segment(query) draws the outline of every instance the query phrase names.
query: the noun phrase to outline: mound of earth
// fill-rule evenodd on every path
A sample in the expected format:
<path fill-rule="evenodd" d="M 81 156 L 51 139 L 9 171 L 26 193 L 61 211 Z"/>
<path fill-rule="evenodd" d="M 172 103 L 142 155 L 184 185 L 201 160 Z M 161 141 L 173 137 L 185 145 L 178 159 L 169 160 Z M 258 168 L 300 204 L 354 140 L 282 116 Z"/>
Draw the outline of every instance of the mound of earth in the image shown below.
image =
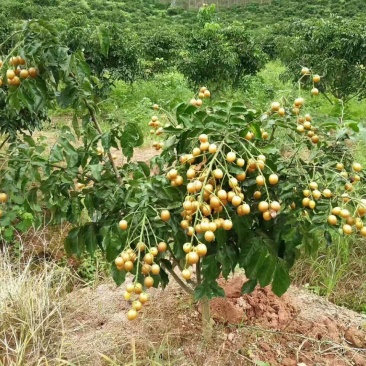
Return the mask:
<path fill-rule="evenodd" d="M 277 297 L 269 288 L 257 288 L 251 295 L 241 295 L 241 288 L 246 279 L 242 277 L 235 277 L 227 281 L 220 280 L 220 284 L 225 290 L 226 298 L 218 298 L 211 301 L 211 316 L 215 321 L 230 324 L 249 326 L 253 331 L 260 329 L 271 331 L 276 337 L 277 343 L 275 347 L 266 342 L 258 342 L 255 356 L 265 360 L 272 365 L 296 365 L 300 364 L 313 365 L 366 365 L 366 319 L 358 314 L 330 303 L 320 297 L 292 287 L 290 291 L 281 297 Z M 238 343 L 233 347 L 238 348 L 244 346 L 243 341 L 235 333 L 228 333 L 232 343 Z"/>
<path fill-rule="evenodd" d="M 74 291 L 68 295 L 64 316 L 65 322 L 65 333 L 63 359 L 73 364 L 86 365 L 132 365 L 135 356 L 139 365 L 220 366 L 231 365 L 289 365 L 300 366 L 327 365 L 332 366 L 351 365 L 366 366 L 366 319 L 354 312 L 334 305 L 319 297 L 301 289 L 291 288 L 283 297 L 279 298 L 271 292 L 270 288 L 256 289 L 251 295 L 241 295 L 240 290 L 245 278 L 241 276 L 236 276 L 228 281 L 220 280 L 221 286 L 225 289 L 226 297 L 211 300 L 213 335 L 211 342 L 203 341 L 199 308 L 174 282 L 164 290 L 152 290 L 150 303 L 143 309 L 137 321 L 127 322 L 126 313 L 130 305 L 123 299 L 124 287 L 117 288 L 111 283 L 99 285 L 96 289 L 87 288 Z"/>

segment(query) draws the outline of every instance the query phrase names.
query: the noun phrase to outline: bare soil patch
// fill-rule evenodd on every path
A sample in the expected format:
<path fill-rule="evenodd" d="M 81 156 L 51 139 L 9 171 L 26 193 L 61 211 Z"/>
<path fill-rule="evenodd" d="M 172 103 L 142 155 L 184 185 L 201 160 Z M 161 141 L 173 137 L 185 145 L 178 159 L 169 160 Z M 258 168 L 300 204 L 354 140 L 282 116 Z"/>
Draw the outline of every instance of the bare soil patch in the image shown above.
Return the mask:
<path fill-rule="evenodd" d="M 127 322 L 126 315 L 129 305 L 123 298 L 124 286 L 117 288 L 111 283 L 103 284 L 94 289 L 86 288 L 75 291 L 68 295 L 65 317 L 66 336 L 64 354 L 64 358 L 75 364 L 91 366 L 113 364 L 104 361 L 108 358 L 118 365 L 130 365 L 134 354 L 139 365 L 253 365 L 261 361 L 273 365 L 327 365 L 332 366 L 353 365 L 366 366 L 366 319 L 357 313 L 337 306 L 315 295 L 303 290 L 293 287 L 280 299 L 268 288 L 256 289 L 252 295 L 241 295 L 240 290 L 245 280 L 243 276 L 236 276 L 228 281 L 220 280 L 226 292 L 226 298 L 211 300 L 211 307 L 213 330 L 213 337 L 211 343 L 206 343 L 202 338 L 199 307 L 172 282 L 164 291 L 153 289 L 151 302 L 144 308 L 137 321 Z"/>

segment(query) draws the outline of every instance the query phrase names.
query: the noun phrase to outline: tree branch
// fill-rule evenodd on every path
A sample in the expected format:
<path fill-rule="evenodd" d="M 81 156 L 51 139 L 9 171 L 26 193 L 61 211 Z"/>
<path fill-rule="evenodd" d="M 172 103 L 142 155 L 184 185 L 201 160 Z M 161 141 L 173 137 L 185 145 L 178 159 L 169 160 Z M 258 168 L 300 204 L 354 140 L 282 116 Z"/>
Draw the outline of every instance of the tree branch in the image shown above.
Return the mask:
<path fill-rule="evenodd" d="M 0 146 L 0 151 L 8 140 L 9 140 L 10 136 L 8 135 L 3 142 L 2 142 Z"/>
<path fill-rule="evenodd" d="M 163 268 L 164 269 L 168 271 L 179 285 L 182 289 L 190 295 L 192 295 L 194 294 L 194 290 L 187 286 L 179 277 L 174 271 L 168 268 L 162 263 L 161 265 Z"/>
<path fill-rule="evenodd" d="M 95 113 L 95 112 L 86 102 L 86 106 L 90 114 L 92 120 L 99 134 L 102 135 L 103 132 L 97 120 Z M 122 184 L 122 180 L 120 175 L 118 171 L 111 153 L 108 150 L 107 154 L 111 164 L 113 170 L 119 184 Z"/>

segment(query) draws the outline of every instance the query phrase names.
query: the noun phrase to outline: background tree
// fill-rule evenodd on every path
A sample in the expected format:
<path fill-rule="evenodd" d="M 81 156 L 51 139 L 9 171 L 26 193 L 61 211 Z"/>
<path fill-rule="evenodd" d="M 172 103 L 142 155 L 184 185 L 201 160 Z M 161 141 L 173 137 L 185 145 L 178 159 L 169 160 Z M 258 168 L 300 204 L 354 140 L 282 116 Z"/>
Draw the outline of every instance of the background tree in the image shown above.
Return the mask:
<path fill-rule="evenodd" d="M 335 18 L 328 20 L 299 22 L 288 26 L 287 34 L 296 34 L 296 37 L 289 36 L 285 39 L 282 38 L 277 46 L 281 49 L 280 58 L 288 69 L 284 77 L 294 80 L 298 78 L 301 67 L 314 68 L 322 76 L 322 80 L 318 87 L 321 92 L 330 94 L 336 98 L 341 99 L 345 102 L 352 98 L 362 99 L 366 97 L 366 74 L 365 70 L 366 58 L 366 28 L 363 22 L 339 18 Z M 312 84 L 312 80 L 305 76 L 303 80 L 304 84 Z"/>

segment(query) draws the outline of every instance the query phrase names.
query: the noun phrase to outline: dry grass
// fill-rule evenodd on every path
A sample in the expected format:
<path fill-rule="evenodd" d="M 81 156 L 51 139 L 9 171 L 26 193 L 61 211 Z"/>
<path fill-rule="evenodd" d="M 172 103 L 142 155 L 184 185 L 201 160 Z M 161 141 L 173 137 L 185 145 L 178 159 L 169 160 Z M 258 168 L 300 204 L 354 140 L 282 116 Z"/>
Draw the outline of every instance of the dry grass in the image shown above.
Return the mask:
<path fill-rule="evenodd" d="M 339 237 L 333 243 L 331 247 L 326 247 L 324 243 L 317 252 L 311 257 L 303 256 L 296 264 L 292 272 L 296 284 L 300 286 L 306 285 L 316 294 L 324 296 L 334 303 L 354 310 L 360 312 L 366 312 L 366 258 L 364 255 L 366 247 L 366 240 L 359 238 L 351 238 Z"/>
<path fill-rule="evenodd" d="M 49 364 L 59 356 L 63 347 L 63 326 L 62 311 L 65 292 L 68 282 L 69 273 L 67 269 L 46 262 L 38 263 L 34 270 L 31 257 L 24 263 L 12 261 L 8 253 L 2 252 L 0 260 L 0 365 L 8 366 L 33 365 L 42 365 Z"/>

